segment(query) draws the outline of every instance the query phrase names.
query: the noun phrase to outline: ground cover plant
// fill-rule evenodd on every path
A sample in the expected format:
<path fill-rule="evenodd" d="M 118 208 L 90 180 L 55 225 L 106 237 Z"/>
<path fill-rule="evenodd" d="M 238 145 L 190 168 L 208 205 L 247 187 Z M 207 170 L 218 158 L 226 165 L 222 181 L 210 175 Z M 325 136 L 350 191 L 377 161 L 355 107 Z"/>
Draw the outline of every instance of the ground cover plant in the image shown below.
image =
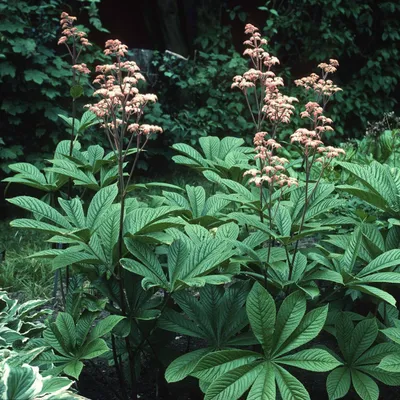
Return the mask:
<path fill-rule="evenodd" d="M 90 74 L 87 64 L 74 64 L 71 69 L 72 117 L 66 119 L 71 135 L 56 146 L 54 156 L 42 170 L 26 162 L 9 165 L 16 174 L 6 179 L 9 184 L 27 185 L 41 192 L 42 196 L 17 196 L 7 200 L 30 214 L 10 222 L 18 230 L 30 229 L 45 235 L 49 246 L 29 256 L 49 263 L 60 280 L 61 311 L 50 314 L 44 310 L 33 316 L 29 313 L 43 302 L 24 303 L 19 307 L 2 291 L 4 311 L 0 334 L 3 357 L 0 394 L 15 393 L 13 374 L 27 384 L 16 388 L 26 397 L 76 396 L 82 385 L 80 378 L 94 361 L 102 359 L 118 379 L 113 395 L 122 399 L 137 399 L 144 375 L 156 376 L 154 398 L 177 398 L 175 386 L 180 381 L 192 382 L 199 397 L 207 400 L 264 399 L 302 400 L 323 396 L 332 400 L 352 396 L 366 400 L 378 399 L 381 392 L 396 396 L 400 382 L 399 315 L 396 304 L 400 257 L 398 219 L 399 168 L 376 161 L 366 165 L 347 162 L 344 148 L 324 145 L 324 135 L 334 131 L 334 121 L 328 117 L 329 105 L 341 90 L 331 79 L 340 64 L 335 58 L 319 64 L 317 72 L 294 82 L 309 97 L 300 114 L 301 124 L 283 143 L 278 140 L 293 116 L 298 99 L 284 91 L 284 80 L 274 72 L 279 59 L 268 52 L 267 43 L 255 25 L 246 24 L 245 56 L 251 68 L 233 77 L 232 89 L 241 92 L 254 128 L 253 149 L 238 137 L 201 137 L 198 146 L 174 143 L 176 165 L 186 166 L 208 183 L 180 185 L 157 182 L 140 183 L 137 167 L 150 138 L 163 133 L 161 127 L 142 122 L 148 105 L 157 102 L 156 94 L 141 94 L 139 84 L 144 78 L 135 62 L 127 59 L 127 47 L 118 40 L 107 40 L 104 52 L 111 63 L 96 66 L 94 102 L 81 111 L 74 105 L 82 90 L 76 80 L 79 74 Z M 59 40 L 73 56 L 84 35 L 75 26 L 75 18 L 64 12 L 61 16 L 63 35 Z M 89 125 L 96 126 L 110 144 L 108 150 L 95 143 L 85 148 L 80 144 L 76 133 Z M 373 220 L 366 220 L 356 207 L 346 205 L 348 196 L 356 196 L 364 207 L 374 207 Z M 177 352 L 173 345 L 177 334 L 187 337 L 188 348 Z M 322 392 L 309 382 L 324 380 Z"/>

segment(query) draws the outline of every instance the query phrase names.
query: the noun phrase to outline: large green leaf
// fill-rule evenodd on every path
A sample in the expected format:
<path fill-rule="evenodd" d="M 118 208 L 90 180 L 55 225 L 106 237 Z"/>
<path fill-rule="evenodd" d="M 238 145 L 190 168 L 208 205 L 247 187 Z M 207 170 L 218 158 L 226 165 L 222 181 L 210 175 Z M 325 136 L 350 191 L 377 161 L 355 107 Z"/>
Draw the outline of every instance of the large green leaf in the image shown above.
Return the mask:
<path fill-rule="evenodd" d="M 95 339 L 91 341 L 90 341 L 85 345 L 82 347 L 79 353 L 80 357 L 78 357 L 82 360 L 91 359 L 98 357 L 103 354 L 109 351 L 110 350 L 107 345 L 105 341 L 102 339 Z"/>
<path fill-rule="evenodd" d="M 174 360 L 168 367 L 165 373 L 165 378 L 168 383 L 175 382 L 179 381 L 187 377 L 193 370 L 202 358 L 212 350 L 209 348 L 205 348 L 203 349 L 199 349 L 189 353 L 183 355 Z"/>
<path fill-rule="evenodd" d="M 367 375 L 357 370 L 352 369 L 351 374 L 353 385 L 357 393 L 361 398 L 363 400 L 378 400 L 379 396 L 379 389 L 377 385 L 374 380 Z"/>
<path fill-rule="evenodd" d="M 107 317 L 98 322 L 94 328 L 92 330 L 88 338 L 89 342 L 96 339 L 100 338 L 107 334 L 111 332 L 114 327 L 122 320 L 126 317 L 115 315 L 111 315 Z"/>
<path fill-rule="evenodd" d="M 385 371 L 391 372 L 400 373 L 400 352 L 396 353 L 394 353 L 387 356 L 383 358 L 378 367 Z"/>
<path fill-rule="evenodd" d="M 76 329 L 74 321 L 70 314 L 64 312 L 60 312 L 57 317 L 56 321 L 56 325 L 63 338 L 66 345 L 69 350 L 73 350 L 75 347 L 77 339 L 76 333 Z"/>
<path fill-rule="evenodd" d="M 58 201 L 60 205 L 73 225 L 78 228 L 86 228 L 86 221 L 81 201 L 78 197 L 71 200 L 65 200 L 59 197 Z"/>
<path fill-rule="evenodd" d="M 308 343 L 308 342 L 316 337 L 322 329 L 325 323 L 327 315 L 328 309 L 328 305 L 322 307 L 314 309 L 305 315 L 298 326 L 295 330 L 285 342 L 276 356 L 284 354 L 299 347 L 304 344 Z"/>
<path fill-rule="evenodd" d="M 82 362 L 78 360 L 73 360 L 64 367 L 63 372 L 67 375 L 72 377 L 78 380 L 79 378 L 79 376 L 84 366 L 83 362 Z"/>
<path fill-rule="evenodd" d="M 186 185 L 186 190 L 191 208 L 192 212 L 194 218 L 197 218 L 201 216 L 205 205 L 206 195 L 204 188 L 200 186 L 195 187 L 188 185 Z"/>
<path fill-rule="evenodd" d="M 275 362 L 300 368 L 311 371 L 320 372 L 326 372 L 331 370 L 343 364 L 340 362 L 327 351 L 322 349 L 306 349 L 294 354 L 281 357 L 275 360 Z"/>
<path fill-rule="evenodd" d="M 33 213 L 41 218 L 44 218 L 66 229 L 72 229 L 72 227 L 65 217 L 64 217 L 55 209 L 44 202 L 33 197 L 27 196 L 21 196 L 10 199 L 6 199 L 11 203 L 29 211 Z"/>
<path fill-rule="evenodd" d="M 395 266 L 400 265 L 400 249 L 393 249 L 395 250 L 390 250 L 382 254 L 377 257 L 361 270 L 357 275 L 357 277 L 363 277 L 369 274 L 378 272 L 380 270 Z"/>
<path fill-rule="evenodd" d="M 349 346 L 349 354 L 348 361 L 353 362 L 359 358 L 374 342 L 378 334 L 378 328 L 375 319 L 366 319 L 359 322 L 352 332 L 351 340 Z"/>
<path fill-rule="evenodd" d="M 246 304 L 246 311 L 254 334 L 262 346 L 266 355 L 270 355 L 272 350 L 273 339 L 276 317 L 276 310 L 275 303 L 272 297 L 260 284 L 256 282 L 248 296 Z"/>
<path fill-rule="evenodd" d="M 88 208 L 87 217 L 87 226 L 93 231 L 97 229 L 104 221 L 104 215 L 109 212 L 110 207 L 114 201 L 118 194 L 118 189 L 116 184 L 114 184 L 99 190 L 94 196 Z"/>
<path fill-rule="evenodd" d="M 381 289 L 365 284 L 361 284 L 361 283 L 356 285 L 354 284 L 351 285 L 352 289 L 358 290 L 362 292 L 378 298 L 383 300 L 393 306 L 396 306 L 396 299 L 391 295 L 387 292 Z"/>
<path fill-rule="evenodd" d="M 262 370 L 264 366 L 258 362 L 254 362 L 252 363 L 246 364 L 229 371 L 213 381 L 207 390 L 204 400 L 237 400 L 246 392 L 256 379 Z"/>
<path fill-rule="evenodd" d="M 310 400 L 310 397 L 307 391 L 301 382 L 287 371 L 279 366 L 276 366 L 276 379 L 279 390 L 283 399 L 288 400 Z"/>
<path fill-rule="evenodd" d="M 274 352 L 278 351 L 282 345 L 294 331 L 298 326 L 306 311 L 306 302 L 304 294 L 300 291 L 296 291 L 284 300 L 278 312 L 277 317 L 274 335 Z"/>
<path fill-rule="evenodd" d="M 334 400 L 342 398 L 347 394 L 350 388 L 351 384 L 351 377 L 350 370 L 346 367 L 340 367 L 332 371 L 328 376 L 326 386 L 327 386 L 327 390 L 330 400 Z"/>
<path fill-rule="evenodd" d="M 262 369 L 254 383 L 247 397 L 247 400 L 276 400 L 276 391 L 275 374 L 275 370 L 271 362 L 265 362 Z"/>
<path fill-rule="evenodd" d="M 273 221 L 277 227 L 279 232 L 282 236 L 290 236 L 292 226 L 292 222 L 290 214 L 287 208 L 281 204 L 277 203 L 276 204 L 272 210 Z"/>
<path fill-rule="evenodd" d="M 238 367 L 246 365 L 255 361 L 261 359 L 261 355 L 255 352 L 244 350 L 223 350 L 217 352 L 211 353 L 203 357 L 199 362 L 191 374 L 200 380 L 203 380 L 207 382 L 212 382 L 218 377 L 223 375 L 227 372 Z"/>

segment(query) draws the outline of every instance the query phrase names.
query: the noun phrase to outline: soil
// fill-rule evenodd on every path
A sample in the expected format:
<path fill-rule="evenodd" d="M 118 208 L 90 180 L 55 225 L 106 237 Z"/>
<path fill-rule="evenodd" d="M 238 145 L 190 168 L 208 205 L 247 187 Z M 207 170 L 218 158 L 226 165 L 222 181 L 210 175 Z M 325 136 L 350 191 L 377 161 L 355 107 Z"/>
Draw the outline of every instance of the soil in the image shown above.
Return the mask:
<path fill-rule="evenodd" d="M 100 360 L 96 363 L 90 363 L 84 368 L 80 377 L 78 389 L 79 394 L 91 400 L 121 400 L 121 395 L 120 386 L 117 375 L 114 368 L 110 367 L 103 361 Z M 204 395 L 198 388 L 197 379 L 189 378 L 181 382 L 167 385 L 165 381 L 159 383 L 164 384 L 169 393 L 161 394 L 162 388 L 159 389 L 159 393 L 157 393 L 156 376 L 155 369 L 145 365 L 142 371 L 141 379 L 137 385 L 137 399 L 146 400 L 203 400 Z M 178 336 L 171 346 L 182 354 L 188 349 L 188 342 L 187 337 L 182 336 Z M 197 349 L 204 346 L 204 342 L 191 340 L 189 352 Z"/>

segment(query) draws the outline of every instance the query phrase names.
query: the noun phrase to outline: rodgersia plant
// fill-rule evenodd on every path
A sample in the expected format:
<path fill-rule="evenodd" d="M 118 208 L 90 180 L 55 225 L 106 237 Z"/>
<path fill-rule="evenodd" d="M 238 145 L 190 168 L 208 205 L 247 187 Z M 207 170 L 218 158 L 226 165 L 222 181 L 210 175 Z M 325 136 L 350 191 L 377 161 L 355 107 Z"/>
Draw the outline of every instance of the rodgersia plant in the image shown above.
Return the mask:
<path fill-rule="evenodd" d="M 289 175 L 287 169 L 289 162 L 286 158 L 278 156 L 282 145 L 275 141 L 281 125 L 289 123 L 294 111 L 294 102 L 298 102 L 297 98 L 281 94 L 280 87 L 284 86 L 283 79 L 277 76 L 272 70 L 275 65 L 280 63 L 278 58 L 269 54 L 264 48 L 267 43 L 255 26 L 248 24 L 245 29 L 245 33 L 251 35 L 244 43 L 247 47 L 243 55 L 250 57 L 252 68 L 243 74 L 234 77 L 232 87 L 241 89 L 251 112 L 256 129 L 254 139 L 256 167 L 247 171 L 244 175 L 250 175 L 249 183 L 253 183 L 259 188 L 260 208 L 260 221 L 264 222 L 264 210 L 267 210 L 270 229 L 273 230 L 273 222 L 277 216 L 278 208 L 286 187 L 299 184 L 297 177 Z M 291 136 L 291 142 L 300 146 L 304 158 L 303 163 L 305 171 L 304 183 L 300 182 L 304 189 L 304 205 L 297 234 L 301 234 L 304 227 L 305 218 L 311 198 L 317 188 L 324 171 L 331 163 L 334 158 L 345 152 L 341 149 L 329 146 L 325 148 L 322 138 L 324 132 L 334 130 L 331 126 L 332 120 L 323 115 L 324 109 L 335 92 L 341 90 L 328 79 L 328 74 L 335 72 L 338 65 L 337 60 L 330 60 L 330 64 L 323 63 L 319 65 L 323 72 L 322 77 L 314 74 L 296 81 L 297 85 L 310 89 L 315 93 L 316 101 L 307 103 L 301 117 L 310 120 L 311 129 L 301 128 L 297 129 Z M 322 166 L 319 178 L 311 185 L 311 171 L 315 162 L 320 162 Z M 287 259 L 290 271 L 289 278 L 292 274 L 292 266 L 295 260 L 298 244 L 297 239 L 292 259 Z M 273 214 L 273 195 L 276 187 L 279 188 L 278 204 Z M 266 264 L 269 264 L 272 241 L 272 235 L 269 239 L 269 248 Z M 255 113 L 250 101 L 254 94 Z M 269 131 L 261 130 L 265 125 Z"/>
<path fill-rule="evenodd" d="M 244 395 L 250 400 L 307 400 L 311 396 L 289 367 L 294 367 L 314 373 L 331 371 L 326 390 L 331 400 L 346 394 L 351 374 L 354 388 L 363 400 L 376 400 L 378 392 L 373 379 L 395 385 L 400 378 L 396 365 L 398 344 L 394 335 L 398 324 L 394 298 L 382 285 L 399 281 L 400 254 L 392 234 L 384 237 L 376 226 L 359 223 L 355 216 L 337 216 L 334 210 L 345 203 L 335 194 L 335 185 L 326 180 L 324 173 L 344 150 L 324 145 L 324 133 L 332 130 L 332 122 L 325 114 L 329 102 L 338 89 L 329 78 L 339 64 L 334 60 L 320 66 L 323 76 L 313 75 L 296 81 L 313 95 L 301 115 L 309 127 L 299 127 L 289 138 L 302 154 L 302 167 L 295 170 L 282 140 L 278 142 L 283 124 L 288 124 L 294 112 L 295 98 L 282 93 L 283 81 L 272 69 L 279 61 L 264 49 L 266 43 L 254 25 L 246 25 L 246 32 L 252 36 L 245 42 L 252 69 L 234 78 L 233 87 L 242 90 L 252 115 L 255 128 L 254 153 L 237 138 L 200 138 L 201 152 L 180 143 L 173 147 L 182 154 L 174 158 L 177 163 L 193 167 L 212 183 L 216 193 L 207 196 L 206 187 L 186 185 L 185 189 L 169 184 L 154 183 L 143 185 L 132 182 L 140 155 L 144 152 L 150 136 L 161 133 L 162 128 L 141 122 L 148 104 L 157 101 L 156 95 L 139 93 L 138 84 L 144 79 L 135 62 L 126 59 L 127 47 L 117 40 L 108 40 L 104 53 L 113 59 L 112 63 L 97 66 L 95 80 L 97 101 L 86 106 L 96 116 L 110 146 L 110 154 L 96 144 L 82 152 L 75 137 L 71 154 L 69 141 L 63 142 L 47 173 L 59 175 L 64 183 L 70 178 L 81 197 L 58 199 L 59 209 L 33 197 L 21 196 L 9 201 L 34 213 L 34 217 L 13 221 L 13 226 L 40 230 L 51 234 L 50 242 L 64 244 L 64 248 L 45 250 L 33 256 L 50 259 L 54 270 L 71 267 L 74 276 L 67 295 L 66 308 L 46 330 L 42 337 L 51 347 L 44 355 L 46 363 L 54 363 L 53 373 L 65 373 L 78 379 L 86 360 L 103 354 L 116 367 L 123 399 L 137 398 L 137 383 L 143 356 L 159 371 L 171 360 L 165 376 L 168 382 L 176 382 L 190 376 L 197 377 L 206 400 L 235 400 Z M 170 340 L 169 332 L 200 338 L 204 346 L 172 360 L 165 350 Z M 47 189 L 47 175 L 19 165 L 19 181 Z M 324 348 L 311 348 L 313 339 L 324 342 L 323 329 L 337 338 L 343 358 Z M 375 310 L 376 317 L 363 322 L 363 313 L 352 300 L 360 297 L 382 302 Z M 142 201 L 132 196 L 133 190 L 154 186 L 167 187 L 162 196 L 151 194 Z M 378 325 L 382 329 L 395 344 L 375 344 Z M 339 235 L 337 226 L 350 226 L 351 234 Z M 367 353 L 372 357 L 371 365 L 358 362 Z M 373 387 L 373 397 L 360 386 Z M 377 187 L 362 175 L 365 186 Z M 342 330 L 336 319 L 352 329 Z M 344 255 L 331 248 L 335 246 L 345 250 Z M 332 235 L 316 243 L 327 231 Z M 158 373 L 157 390 L 163 384 Z M 101 337 L 111 333 L 107 344 Z M 112 315 L 102 319 L 104 309 Z M 350 341 L 344 348 L 341 343 L 348 337 Z M 344 319 L 336 318 L 351 309 Z M 390 372 L 390 379 L 385 379 L 384 371 Z M 76 71 L 88 72 L 81 66 Z"/>

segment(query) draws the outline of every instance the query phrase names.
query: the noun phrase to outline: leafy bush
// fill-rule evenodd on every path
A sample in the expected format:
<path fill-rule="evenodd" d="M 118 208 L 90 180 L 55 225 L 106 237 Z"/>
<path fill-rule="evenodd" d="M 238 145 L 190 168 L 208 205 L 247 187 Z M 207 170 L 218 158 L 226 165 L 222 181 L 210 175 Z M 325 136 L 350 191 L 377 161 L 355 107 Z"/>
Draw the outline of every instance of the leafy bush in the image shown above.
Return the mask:
<path fill-rule="evenodd" d="M 206 400 L 262 399 L 305 400 L 311 396 L 291 366 L 313 373 L 331 371 L 325 385 L 330 400 L 346 397 L 352 385 L 361 400 L 377 400 L 380 392 L 375 380 L 394 387 L 400 385 L 399 352 L 399 316 L 392 287 L 400 282 L 400 248 L 392 217 L 398 212 L 397 192 L 399 168 L 375 163 L 363 167 L 336 160 L 344 155 L 344 149 L 324 145 L 325 134 L 333 131 L 333 122 L 326 114 L 326 105 L 342 90 L 329 79 L 339 66 L 335 59 L 319 64 L 320 75 L 313 74 L 294 82 L 313 94 L 299 117 L 308 128 L 299 125 L 289 139 L 297 155 L 292 159 L 279 141 L 296 110 L 297 98 L 282 93 L 283 79 L 273 72 L 279 59 L 265 51 L 265 41 L 255 26 L 247 24 L 246 54 L 255 68 L 233 78 L 233 86 L 246 98 L 255 97 L 255 104 L 245 101 L 255 130 L 253 158 L 241 138 L 201 138 L 201 151 L 187 144 L 174 144 L 177 163 L 191 167 L 214 187 L 211 195 L 201 186 L 152 183 L 144 185 L 133 181 L 138 162 L 151 136 L 162 132 L 162 128 L 142 122 L 142 116 L 157 96 L 140 93 L 136 84 L 143 79 L 135 62 L 125 60 L 127 49 L 119 40 L 108 40 L 105 51 L 116 62 L 97 67 L 100 100 L 88 108 L 97 116 L 113 151 L 108 155 L 96 144 L 83 151 L 75 137 L 60 143 L 49 168 L 43 172 L 26 163 L 10 166 L 18 174 L 6 180 L 37 187 L 52 199 L 20 196 L 7 200 L 33 215 L 12 221 L 11 226 L 50 234 L 49 242 L 59 244 L 57 248 L 45 249 L 31 256 L 49 260 L 53 269 L 65 273 L 64 311 L 47 323 L 43 336 L 34 342 L 41 349 L 31 361 L 53 376 L 63 373 L 78 379 L 86 360 L 102 355 L 116 369 L 123 397 L 136 399 L 143 358 L 151 361 L 151 366 L 163 372 L 168 383 L 191 377 L 197 378 Z M 342 214 L 345 202 L 339 196 L 345 190 L 382 209 L 381 223 L 367 223 L 349 208 Z M 164 350 L 171 340 L 170 331 L 201 339 L 200 348 L 174 358 Z M 337 166 L 349 171 L 361 186 L 337 187 L 330 181 Z M 141 201 L 132 195 L 135 189 L 158 186 L 164 196 L 150 194 Z M 62 197 L 57 194 L 65 185 L 69 187 Z M 101 337 L 110 334 L 108 343 Z"/>
<path fill-rule="evenodd" d="M 39 1 L 13 1 L 1 0 L 0 7 L 2 18 L 0 25 L 0 80 L 3 96 L 0 109 L 0 116 L 2 136 L 0 143 L 0 168 L 8 172 L 7 164 L 11 161 L 18 159 L 24 154 L 31 160 L 38 160 L 37 153 L 46 152 L 50 153 L 66 132 L 60 127 L 59 114 L 67 114 L 70 106 L 68 100 L 72 79 L 71 65 L 70 60 L 56 51 L 59 26 L 58 17 L 63 8 L 74 6 L 74 2 L 67 4 L 61 0 Z M 76 3 L 87 16 L 91 26 L 99 30 L 103 30 L 98 15 L 98 5 L 94 1 L 77 0 Z M 82 54 L 82 62 L 101 57 L 101 53 L 95 45 L 87 54 Z M 29 143 L 29 147 L 22 144 Z"/>

